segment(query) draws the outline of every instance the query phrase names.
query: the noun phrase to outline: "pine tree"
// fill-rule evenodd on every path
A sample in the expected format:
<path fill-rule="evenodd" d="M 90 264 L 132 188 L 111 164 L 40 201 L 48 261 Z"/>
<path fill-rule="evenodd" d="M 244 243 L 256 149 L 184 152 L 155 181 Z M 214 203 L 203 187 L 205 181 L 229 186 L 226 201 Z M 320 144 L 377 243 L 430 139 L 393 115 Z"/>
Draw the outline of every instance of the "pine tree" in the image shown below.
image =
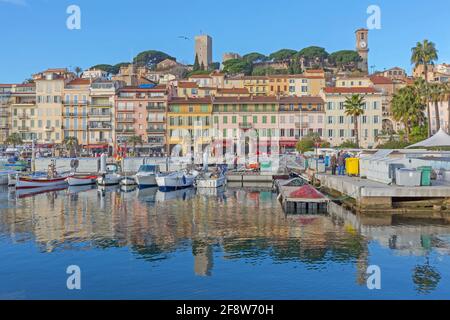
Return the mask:
<path fill-rule="evenodd" d="M 200 70 L 206 70 L 204 65 L 203 62 L 202 62 L 200 66 Z"/>
<path fill-rule="evenodd" d="M 198 56 L 196 53 L 195 60 L 193 67 L 193 71 L 198 71 L 200 69 L 199 58 L 198 60 Z"/>

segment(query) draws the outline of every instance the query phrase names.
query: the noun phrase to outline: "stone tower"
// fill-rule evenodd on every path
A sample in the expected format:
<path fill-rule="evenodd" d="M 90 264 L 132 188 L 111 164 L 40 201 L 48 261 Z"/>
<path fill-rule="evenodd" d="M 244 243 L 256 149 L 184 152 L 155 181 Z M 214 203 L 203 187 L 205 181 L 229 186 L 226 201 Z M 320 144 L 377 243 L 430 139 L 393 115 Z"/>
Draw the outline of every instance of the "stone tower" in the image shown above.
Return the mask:
<path fill-rule="evenodd" d="M 195 37 L 195 56 L 196 54 L 198 56 L 199 64 L 204 66 L 206 69 L 212 62 L 212 38 L 208 35 L 200 35 Z"/>
<path fill-rule="evenodd" d="M 356 50 L 361 58 L 362 58 L 362 61 L 358 64 L 358 68 L 360 69 L 367 74 L 368 74 L 369 70 L 368 61 L 368 55 L 369 51 L 368 42 L 368 36 L 369 30 L 367 29 L 359 29 L 355 32 L 356 34 Z"/>

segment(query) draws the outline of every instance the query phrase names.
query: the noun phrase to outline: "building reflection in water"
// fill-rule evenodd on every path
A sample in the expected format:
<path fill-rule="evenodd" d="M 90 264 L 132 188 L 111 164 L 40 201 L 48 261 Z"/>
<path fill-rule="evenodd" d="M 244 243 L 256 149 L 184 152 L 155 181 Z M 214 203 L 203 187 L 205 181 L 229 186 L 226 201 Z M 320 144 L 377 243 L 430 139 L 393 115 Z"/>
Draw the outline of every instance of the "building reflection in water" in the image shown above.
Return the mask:
<path fill-rule="evenodd" d="M 159 194 L 156 188 L 145 189 L 125 193 L 116 188 L 101 190 L 84 188 L 48 192 L 36 195 L 10 194 L 6 201 L 10 204 L 1 206 L 0 233 L 16 241 L 28 241 L 32 239 L 40 245 L 43 251 L 66 250 L 81 244 L 89 248 L 129 247 L 138 259 L 143 259 L 152 263 L 164 259 L 169 259 L 171 254 L 179 250 L 192 252 L 194 273 L 199 276 L 211 276 L 214 272 L 215 247 L 221 248 L 216 253 L 226 260 L 242 260 L 252 263 L 258 263 L 267 257 L 277 263 L 298 262 L 311 269 L 325 268 L 328 262 L 353 264 L 357 267 L 356 282 L 365 286 L 369 255 L 369 243 L 373 240 L 400 255 L 426 256 L 431 250 L 448 255 L 450 251 L 449 238 L 443 235 L 450 235 L 449 226 L 434 224 L 405 224 L 393 217 L 373 218 L 357 216 L 335 204 L 330 204 L 329 215 L 284 215 L 273 192 L 254 189 L 230 189 L 217 192 L 207 192 L 188 190 L 171 194 Z M 440 281 L 439 272 L 430 263 L 417 266 L 413 276 L 418 290 L 433 290 L 433 284 Z"/>

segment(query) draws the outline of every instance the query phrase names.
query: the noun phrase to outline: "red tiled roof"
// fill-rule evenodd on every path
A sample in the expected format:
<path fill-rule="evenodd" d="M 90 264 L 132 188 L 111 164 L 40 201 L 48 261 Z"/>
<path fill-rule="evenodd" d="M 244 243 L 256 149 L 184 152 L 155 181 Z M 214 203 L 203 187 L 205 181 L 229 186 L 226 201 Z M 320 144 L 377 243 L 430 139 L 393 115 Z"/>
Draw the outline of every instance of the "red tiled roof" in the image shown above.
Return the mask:
<path fill-rule="evenodd" d="M 91 83 L 90 79 L 77 78 L 75 79 L 74 79 L 67 84 L 68 85 L 89 85 Z"/>
<path fill-rule="evenodd" d="M 27 83 L 23 84 L 17 84 L 16 87 L 34 87 L 36 86 L 35 83 Z"/>
<path fill-rule="evenodd" d="M 325 102 L 321 97 L 317 96 L 303 96 L 299 97 L 295 96 L 292 96 L 288 97 L 281 97 L 279 101 L 280 103 L 289 104 L 324 104 Z"/>
<path fill-rule="evenodd" d="M 324 88 L 324 93 L 335 94 L 356 94 L 360 93 L 361 94 L 378 93 L 379 92 L 375 89 L 371 87 L 328 87 Z"/>
<path fill-rule="evenodd" d="M 190 98 L 178 97 L 173 97 L 175 98 L 171 98 L 168 102 L 170 104 L 210 104 L 213 102 L 212 101 L 211 97 L 200 97 L 196 98 L 188 97 Z"/>
<path fill-rule="evenodd" d="M 180 82 L 182 81 L 178 82 L 178 87 L 181 88 L 198 88 L 198 85 L 194 82 Z"/>
<path fill-rule="evenodd" d="M 324 70 L 322 69 L 309 69 L 305 70 L 305 73 L 324 73 Z"/>
<path fill-rule="evenodd" d="M 379 84 L 393 84 L 393 81 L 389 78 L 382 76 L 378 76 L 378 75 L 376 76 L 371 76 L 370 79 L 371 81 L 374 85 Z"/>
<path fill-rule="evenodd" d="M 188 78 L 199 78 L 204 79 L 202 78 L 208 79 L 212 77 L 208 74 L 195 74 L 197 75 L 192 75 Z"/>

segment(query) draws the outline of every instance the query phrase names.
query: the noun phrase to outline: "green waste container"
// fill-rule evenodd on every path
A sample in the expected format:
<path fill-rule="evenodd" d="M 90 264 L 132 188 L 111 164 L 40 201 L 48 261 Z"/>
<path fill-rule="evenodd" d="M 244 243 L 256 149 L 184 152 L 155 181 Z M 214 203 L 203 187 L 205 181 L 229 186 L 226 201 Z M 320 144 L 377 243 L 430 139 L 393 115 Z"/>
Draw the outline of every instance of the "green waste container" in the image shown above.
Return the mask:
<path fill-rule="evenodd" d="M 431 177 L 432 167 L 428 166 L 421 166 L 423 167 L 418 167 L 417 170 L 421 171 L 421 186 L 431 186 Z"/>

